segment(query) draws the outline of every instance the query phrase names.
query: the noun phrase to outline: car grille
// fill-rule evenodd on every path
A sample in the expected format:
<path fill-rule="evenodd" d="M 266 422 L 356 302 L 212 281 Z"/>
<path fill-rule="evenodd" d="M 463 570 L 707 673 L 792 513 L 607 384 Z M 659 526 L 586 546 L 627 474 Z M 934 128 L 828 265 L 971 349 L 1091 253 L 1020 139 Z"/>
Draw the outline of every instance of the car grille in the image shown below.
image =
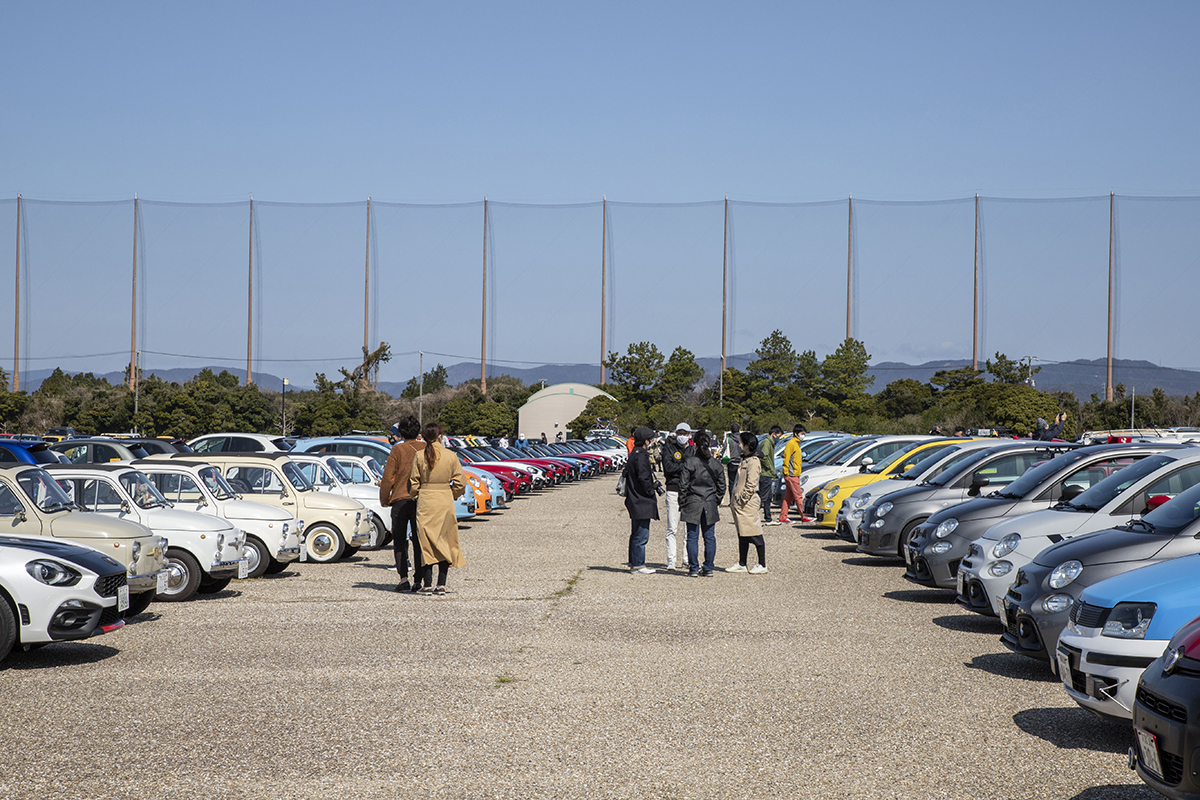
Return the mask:
<path fill-rule="evenodd" d="M 1080 649 L 1060 644 L 1060 648 L 1069 654 L 1070 672 L 1070 681 L 1072 689 L 1081 694 L 1087 694 L 1086 675 L 1075 667 L 1080 663 L 1081 657 L 1081 651 Z M 1065 679 L 1067 676 L 1059 676 Z"/>
<path fill-rule="evenodd" d="M 1182 780 L 1184 771 L 1184 763 L 1182 758 L 1173 754 L 1165 752 L 1160 748 L 1159 752 L 1160 760 L 1163 770 L 1164 783 L 1174 786 L 1180 784 Z"/>
<path fill-rule="evenodd" d="M 127 575 L 123 570 L 122 572 L 97 577 L 95 584 L 95 590 L 98 595 L 102 597 L 111 597 L 116 595 L 120 587 L 127 585 Z"/>
<path fill-rule="evenodd" d="M 961 559 L 956 559 L 948 562 L 950 577 L 956 577 L 961 563 Z"/>
<path fill-rule="evenodd" d="M 1070 620 L 1078 626 L 1090 628 L 1098 628 L 1103 626 L 1111 609 L 1106 608 L 1076 601 L 1072 606 L 1070 612 Z"/>
<path fill-rule="evenodd" d="M 98 627 L 107 627 L 115 624 L 123 619 L 124 613 L 120 611 L 115 607 L 104 608 L 101 613 L 99 620 Z"/>
<path fill-rule="evenodd" d="M 1156 695 L 1140 685 L 1136 692 L 1136 701 L 1155 713 L 1161 716 L 1184 723 L 1187 723 L 1187 712 L 1183 706 Z"/>

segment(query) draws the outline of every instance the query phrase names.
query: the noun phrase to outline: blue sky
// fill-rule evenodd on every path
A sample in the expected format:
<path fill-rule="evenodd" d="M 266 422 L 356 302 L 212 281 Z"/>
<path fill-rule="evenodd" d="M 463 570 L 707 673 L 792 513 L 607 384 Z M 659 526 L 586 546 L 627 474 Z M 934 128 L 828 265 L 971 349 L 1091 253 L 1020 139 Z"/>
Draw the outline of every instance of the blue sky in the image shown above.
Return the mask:
<path fill-rule="evenodd" d="M 160 200 L 329 202 L 365 200 L 571 202 L 678 202 L 710 200 L 811 201 L 839 199 L 931 200 L 974 196 L 1036 198 L 1118 195 L 1200 195 L 1198 5 L 1192 2 L 932 3 L 173 3 L 13 3 L 4 10 L 6 77 L 0 89 L 0 198 L 101 200 L 140 197 Z M 1050 338 L 1012 341 L 1010 356 L 1040 347 L 1045 358 L 1100 357 L 1093 317 Z M 867 348 L 881 358 L 965 357 L 960 307 L 953 336 L 938 335 L 903 349 L 879 336 Z M 593 336 L 565 349 L 524 346 L 513 331 L 498 359 L 593 360 Z M 478 299 L 470 264 L 461 274 L 463 341 L 440 345 L 446 352 L 476 352 Z M 715 355 L 720 340 L 672 341 L 670 330 L 613 319 L 615 329 Z M 817 335 L 798 328 L 796 344 L 827 351 L 843 333 L 832 319 Z M 413 332 L 381 329 L 397 350 L 440 349 Z M 681 242 L 709 241 L 712 220 L 680 223 Z M 1118 355 L 1161 360 L 1152 341 L 1130 340 Z M 835 277 L 804 277 L 807 293 L 829 293 L 836 309 Z M 614 262 L 627 278 L 641 269 L 627 240 Z M 231 325 L 212 342 L 223 353 L 245 352 Z M 1004 319 L 993 313 L 987 343 L 1005 347 Z M 750 326 L 732 349 L 745 352 L 765 333 Z M 1173 210 L 1175 235 L 1187 237 L 1192 213 Z M 1170 357 L 1177 366 L 1198 366 L 1177 342 Z M 746 301 L 771 274 L 738 283 Z M 690 267 L 680 264 L 657 291 L 667 291 Z M 525 256 L 497 246 L 500 267 Z M 324 276 L 317 267 L 298 276 L 316 285 Z M 1161 275 L 1194 275 L 1189 261 Z M 1122 327 L 1132 336 L 1135 307 L 1129 306 Z M 1137 231 L 1130 230 L 1121 243 L 1137 250 Z M 397 361 L 394 378 L 416 367 Z M 859 285 L 865 303 L 878 287 Z M 514 320 L 512 307 L 500 306 L 501 319 Z M 352 334 L 338 351 L 358 349 Z M 945 222 L 931 210 L 931 232 Z M 65 352 L 58 342 L 43 357 Z M 920 235 L 911 252 L 929 246 Z"/>

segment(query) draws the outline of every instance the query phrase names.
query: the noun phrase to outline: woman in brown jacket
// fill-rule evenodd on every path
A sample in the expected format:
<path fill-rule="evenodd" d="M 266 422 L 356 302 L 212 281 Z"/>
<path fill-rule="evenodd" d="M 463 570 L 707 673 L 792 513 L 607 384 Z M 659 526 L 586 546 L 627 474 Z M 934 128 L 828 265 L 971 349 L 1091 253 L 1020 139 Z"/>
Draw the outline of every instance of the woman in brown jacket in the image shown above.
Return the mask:
<path fill-rule="evenodd" d="M 416 500 L 416 526 L 422 554 L 423 567 L 416 581 L 421 593 L 444 595 L 447 575 L 450 567 L 463 567 L 465 563 L 459 544 L 454 501 L 465 493 L 466 483 L 462 468 L 457 456 L 440 444 L 443 429 L 436 423 L 428 423 L 422 430 L 422 437 L 427 445 L 414 461 L 408 484 L 411 497 Z M 432 566 L 436 562 L 439 568 L 437 587 L 432 587 Z"/>
<path fill-rule="evenodd" d="M 760 529 L 760 499 L 758 493 L 758 480 L 761 474 L 761 464 L 756 455 L 758 444 L 757 436 L 744 430 L 740 435 L 742 457 L 734 486 L 731 492 L 731 508 L 739 539 L 739 564 L 726 568 L 726 572 L 748 572 L 752 574 L 766 573 L 765 543 Z M 750 544 L 755 546 L 758 557 L 758 564 L 748 570 L 746 564 Z"/>

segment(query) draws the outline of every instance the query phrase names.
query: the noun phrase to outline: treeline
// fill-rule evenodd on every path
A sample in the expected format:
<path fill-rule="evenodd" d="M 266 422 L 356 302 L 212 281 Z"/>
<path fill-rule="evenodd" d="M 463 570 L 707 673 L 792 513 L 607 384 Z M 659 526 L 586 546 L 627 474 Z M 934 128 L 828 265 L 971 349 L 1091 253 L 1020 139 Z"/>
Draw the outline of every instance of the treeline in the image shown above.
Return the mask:
<path fill-rule="evenodd" d="M 643 424 L 664 430 L 682 421 L 720 431 L 734 422 L 754 432 L 803 422 L 810 430 L 835 429 L 851 432 L 924 433 L 940 423 L 943 429 L 997 427 L 1024 435 L 1034 430 L 1037 418 L 1051 419 L 1060 410 L 1068 415 L 1063 435 L 1073 437 L 1084 430 L 1142 427 L 1200 426 L 1200 396 L 1168 397 L 1160 388 L 1134 401 L 1118 383 L 1111 402 L 1094 395 L 1082 402 L 1071 392 L 1041 392 L 1026 383 L 1038 371 L 998 353 L 979 371 L 967 368 L 937 372 L 927 384 L 910 379 L 895 380 L 876 392 L 867 371 L 870 357 L 862 343 L 851 338 L 822 360 L 812 350 L 797 352 L 787 337 L 777 330 L 763 340 L 745 370 L 729 369 L 716 379 L 706 375 L 690 351 L 678 346 L 667 356 L 651 342 L 632 343 L 624 354 L 610 353 L 605 362 L 609 380 L 603 388 L 617 400 L 599 396 L 568 426 L 573 436 L 583 436 L 598 418 L 615 419 L 623 433 Z M 6 433 L 42 433 L 50 426 L 69 425 L 85 435 L 131 431 L 184 438 L 222 430 L 328 436 L 351 430 L 382 430 L 407 413 L 438 421 L 451 433 L 515 434 L 519 410 L 536 388 L 509 376 L 489 377 L 486 395 L 476 379 L 451 388 L 442 364 L 409 382 L 399 398 L 374 390 L 368 376 L 390 357 L 386 343 L 336 380 L 317 373 L 313 390 L 281 392 L 241 383 L 235 374 L 204 369 L 186 383 L 167 382 L 152 374 L 140 378 L 136 395 L 125 383 L 114 385 L 88 372 L 72 376 L 57 368 L 33 393 L 8 391 L 8 375 L 0 368 L 0 425 Z"/>

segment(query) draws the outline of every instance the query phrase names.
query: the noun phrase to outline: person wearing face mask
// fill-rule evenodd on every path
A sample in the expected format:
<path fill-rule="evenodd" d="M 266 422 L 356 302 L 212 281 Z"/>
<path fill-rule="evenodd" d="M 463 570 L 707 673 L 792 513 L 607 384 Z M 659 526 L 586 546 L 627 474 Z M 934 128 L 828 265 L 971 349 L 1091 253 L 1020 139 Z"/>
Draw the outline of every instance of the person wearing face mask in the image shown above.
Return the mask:
<path fill-rule="evenodd" d="M 681 479 L 686 459 L 695 453 L 691 440 L 691 435 L 694 431 L 686 422 L 680 422 L 675 429 L 674 435 L 667 438 L 660 450 L 666 493 L 667 519 L 666 545 L 667 569 L 676 568 L 677 538 L 677 531 L 680 519 L 679 497 L 681 488 Z"/>

